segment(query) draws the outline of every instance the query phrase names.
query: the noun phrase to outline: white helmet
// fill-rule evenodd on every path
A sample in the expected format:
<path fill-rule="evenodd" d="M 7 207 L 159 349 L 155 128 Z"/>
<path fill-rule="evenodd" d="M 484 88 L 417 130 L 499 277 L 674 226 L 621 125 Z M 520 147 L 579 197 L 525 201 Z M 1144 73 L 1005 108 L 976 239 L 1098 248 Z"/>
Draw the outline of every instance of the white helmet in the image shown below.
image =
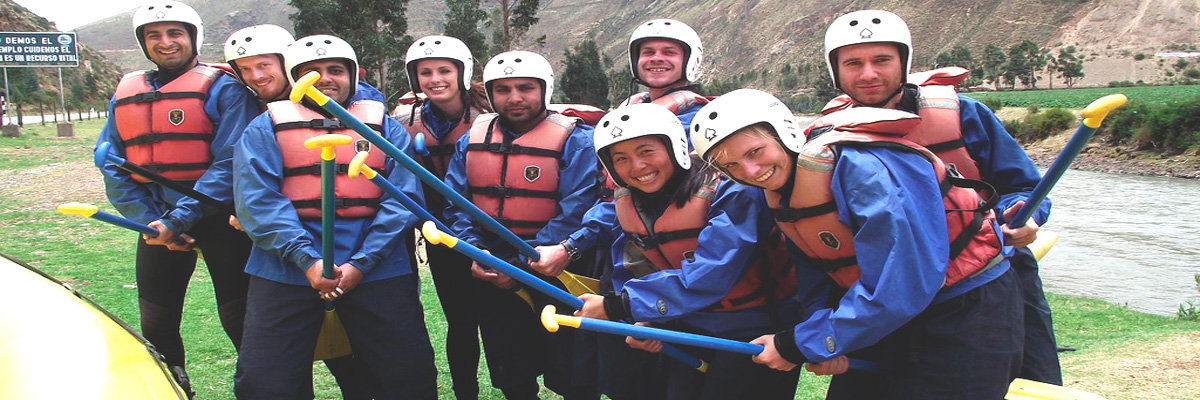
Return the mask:
<path fill-rule="evenodd" d="M 296 40 L 285 28 L 271 24 L 261 24 L 240 29 L 231 34 L 224 44 L 224 52 L 225 60 L 233 67 L 235 72 L 239 71 L 233 61 L 239 59 L 254 56 L 270 54 L 277 54 L 282 57 L 284 49 Z"/>
<path fill-rule="evenodd" d="M 445 59 L 456 63 L 459 70 L 459 90 L 464 91 L 469 89 L 473 71 L 473 58 L 469 48 L 460 40 L 449 36 L 433 35 L 417 39 L 410 47 L 405 55 L 406 69 L 410 87 L 414 93 L 421 93 L 422 89 L 419 86 L 416 70 L 416 65 L 418 61 L 426 59 Z"/>
<path fill-rule="evenodd" d="M 181 23 L 190 30 L 193 48 L 193 56 L 198 57 L 204 39 L 202 22 L 198 13 L 191 7 L 178 1 L 166 0 L 156 0 L 141 6 L 134 10 L 132 21 L 134 33 L 137 41 L 147 59 L 151 58 L 145 46 L 142 30 L 145 25 L 161 22 L 176 22 Z"/>
<path fill-rule="evenodd" d="M 544 88 L 543 95 L 545 106 L 549 107 L 554 88 L 554 74 L 550 63 L 541 55 L 526 51 L 509 51 L 497 55 L 490 59 L 483 69 L 483 81 L 486 88 L 490 105 L 494 108 L 496 107 L 492 98 L 491 82 L 501 79 L 514 78 L 529 78 L 541 80 Z"/>
<path fill-rule="evenodd" d="M 833 52 L 842 47 L 865 43 L 894 43 L 899 45 L 900 55 L 905 65 L 902 75 L 903 80 L 911 70 L 912 49 L 910 32 L 906 23 L 896 14 L 881 10 L 862 10 L 846 14 L 834 20 L 826 32 L 824 50 L 827 67 L 836 87 L 840 88 L 837 77 L 836 61 L 832 59 Z"/>
<path fill-rule="evenodd" d="M 327 59 L 341 59 L 349 62 L 348 72 L 351 77 L 350 96 L 354 95 L 358 82 L 358 63 L 356 54 L 352 46 L 345 41 L 337 37 L 329 35 L 311 35 L 297 40 L 288 46 L 284 51 L 284 58 L 285 70 L 290 83 L 294 85 L 299 76 L 296 76 L 297 67 L 308 62 Z"/>
<path fill-rule="evenodd" d="M 743 128 L 761 123 L 770 125 L 785 147 L 793 152 L 799 152 L 805 142 L 805 138 L 796 118 L 785 104 L 771 94 L 753 89 L 739 89 L 718 97 L 698 110 L 692 121 L 691 138 L 696 152 L 705 160 L 709 160 L 710 156 L 709 152 L 723 140 Z"/>
<path fill-rule="evenodd" d="M 684 78 L 695 83 L 701 76 L 702 72 L 700 68 L 703 58 L 703 47 L 699 36 L 691 27 L 684 23 L 673 19 L 655 19 L 639 25 L 632 34 L 629 41 L 629 51 L 630 67 L 632 75 L 637 82 L 642 82 L 638 76 L 637 65 L 640 54 L 638 47 L 644 40 L 659 39 L 673 40 L 682 44 L 685 51 Z"/>
<path fill-rule="evenodd" d="M 612 166 L 612 159 L 602 151 L 614 144 L 639 137 L 654 135 L 666 136 L 675 164 L 679 167 L 686 170 L 690 168 L 691 164 L 686 133 L 678 117 L 664 107 L 650 103 L 641 103 L 618 108 L 606 114 L 596 125 L 594 135 L 594 146 L 598 157 L 610 176 L 618 185 L 626 186 Z"/>

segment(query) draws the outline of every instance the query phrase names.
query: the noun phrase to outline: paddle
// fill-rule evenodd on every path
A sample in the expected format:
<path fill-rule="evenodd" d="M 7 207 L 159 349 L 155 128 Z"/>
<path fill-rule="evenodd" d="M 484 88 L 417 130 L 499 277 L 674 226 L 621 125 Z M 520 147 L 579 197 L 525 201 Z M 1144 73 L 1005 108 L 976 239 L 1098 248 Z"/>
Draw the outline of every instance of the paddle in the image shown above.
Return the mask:
<path fill-rule="evenodd" d="M 350 144 L 352 140 L 351 136 L 336 134 L 325 134 L 306 139 L 303 146 L 310 149 L 321 148 L 321 196 L 322 276 L 327 279 L 332 279 L 335 253 L 333 240 L 336 196 L 334 190 L 336 146 Z M 314 360 L 324 360 L 350 355 L 352 351 L 344 327 L 335 311 L 336 307 L 333 301 L 328 300 L 324 302 L 325 312 L 321 330 L 318 336 L 317 345 L 314 351 Z"/>
<path fill-rule="evenodd" d="M 541 322 L 549 332 L 557 332 L 560 326 L 566 326 L 586 330 L 617 335 L 630 336 L 643 340 L 647 339 L 658 340 L 664 342 L 748 355 L 757 355 L 764 350 L 763 346 L 750 343 L 715 337 L 656 328 L 633 325 L 593 318 L 559 315 L 553 305 L 546 305 L 541 314 Z M 874 371 L 878 368 L 874 362 L 855 359 L 849 359 L 850 368 L 863 371 Z"/>
<path fill-rule="evenodd" d="M 152 238 L 158 236 L 158 231 L 150 226 L 138 223 L 128 219 L 105 212 L 99 211 L 97 206 L 83 203 L 67 203 L 57 206 L 56 211 L 62 214 L 83 216 L 98 220 L 132 230 L 140 232 Z M 185 246 L 187 243 L 177 236 L 174 242 Z"/>
<path fill-rule="evenodd" d="M 500 259 L 438 229 L 433 221 L 426 221 L 421 229 L 423 235 L 429 243 L 440 244 L 455 250 L 475 260 L 480 263 L 507 275 L 521 283 L 575 309 L 579 309 L 584 305 L 583 301 L 567 292 L 540 279 L 530 273 L 511 265 Z M 707 363 L 677 348 L 664 345 L 662 352 L 702 372 L 707 371 Z"/>
<path fill-rule="evenodd" d="M 1113 94 L 1099 98 L 1087 106 L 1082 112 L 1083 121 L 1056 158 L 1049 167 L 1024 204 L 1007 224 L 1011 228 L 1018 228 L 1023 226 L 1045 199 L 1051 189 L 1062 176 L 1107 115 L 1113 110 L 1121 106 L 1128 100 L 1124 94 Z"/>
<path fill-rule="evenodd" d="M 148 169 L 143 166 L 133 163 L 110 152 L 111 142 L 102 142 L 95 149 L 93 155 L 94 164 L 99 168 L 103 166 L 107 161 L 126 171 L 143 177 L 184 195 L 218 208 L 223 212 L 231 215 L 235 214 L 233 206 L 215 199 L 190 187 L 165 177 Z"/>

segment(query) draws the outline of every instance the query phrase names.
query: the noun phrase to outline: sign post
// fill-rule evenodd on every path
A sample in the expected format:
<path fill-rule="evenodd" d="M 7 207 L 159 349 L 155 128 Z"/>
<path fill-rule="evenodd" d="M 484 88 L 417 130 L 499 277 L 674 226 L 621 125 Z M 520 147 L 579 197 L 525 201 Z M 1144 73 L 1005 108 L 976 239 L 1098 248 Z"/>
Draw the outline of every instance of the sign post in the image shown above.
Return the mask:
<path fill-rule="evenodd" d="M 8 91 L 7 72 L 7 67 L 57 67 L 58 71 L 61 112 L 66 116 L 65 93 L 62 82 L 61 67 L 78 67 L 78 52 L 76 36 L 75 32 L 0 32 L 0 67 L 5 67 L 5 86 Z M 58 136 L 73 137 L 73 126 L 65 119 L 58 124 Z M 6 97 L 11 101 L 6 92 Z"/>

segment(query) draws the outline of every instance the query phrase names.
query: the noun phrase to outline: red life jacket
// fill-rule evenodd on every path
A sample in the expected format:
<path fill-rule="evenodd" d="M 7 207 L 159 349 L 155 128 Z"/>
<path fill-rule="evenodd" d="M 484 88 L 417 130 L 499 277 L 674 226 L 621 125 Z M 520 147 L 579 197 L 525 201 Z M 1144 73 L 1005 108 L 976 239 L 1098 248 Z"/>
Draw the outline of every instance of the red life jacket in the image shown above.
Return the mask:
<path fill-rule="evenodd" d="M 906 135 L 907 139 L 920 145 L 937 155 L 946 165 L 953 165 L 958 174 L 970 179 L 980 179 L 979 167 L 967 151 L 965 142 L 962 137 L 959 99 L 955 87 L 969 77 L 970 71 L 960 67 L 947 67 L 928 71 L 910 74 L 907 81 L 918 86 L 918 113 L 923 121 Z M 829 101 L 821 112 L 826 114 L 852 107 L 860 107 L 846 94 Z"/>
<path fill-rule="evenodd" d="M 320 219 L 321 215 L 320 149 L 309 149 L 304 146 L 304 140 L 323 134 L 345 134 L 353 139 L 353 146 L 335 146 L 336 175 L 335 179 L 336 215 L 343 218 L 361 218 L 374 216 L 380 205 L 381 189 L 367 179 L 359 178 L 352 179 L 347 176 L 348 164 L 358 151 L 367 150 L 369 155 L 365 164 L 381 173 L 385 167 L 385 155 L 378 149 L 352 129 L 335 119 L 327 119 L 321 114 L 301 104 L 284 100 L 268 103 L 268 108 L 282 156 L 283 172 L 281 192 L 290 199 L 301 219 Z M 377 132 L 383 132 L 384 105 L 377 101 L 359 100 L 346 107 L 349 112 Z"/>
<path fill-rule="evenodd" d="M 870 108 L 857 108 L 828 115 L 815 122 L 806 133 L 818 135 L 805 144 L 797 158 L 792 193 L 785 203 L 777 192 L 766 191 L 767 201 L 773 208 L 771 212 L 784 234 L 841 286 L 847 288 L 859 279 L 860 273 L 856 258 L 851 229 L 838 220 L 837 209 L 831 189 L 832 174 L 837 157 L 834 146 L 868 146 L 885 147 L 920 154 L 931 162 L 942 191 L 950 249 L 950 264 L 946 271 L 944 286 L 949 286 L 988 269 L 1003 259 L 998 235 L 993 227 L 995 198 L 994 194 L 985 201 L 980 194 L 981 190 L 994 193 L 987 184 L 980 181 L 961 178 L 945 167 L 939 158 L 923 147 L 902 137 L 904 132 L 921 122 L 916 115 L 900 111 Z M 832 129 L 818 134 L 813 132 L 818 129 Z"/>
<path fill-rule="evenodd" d="M 615 208 L 618 220 L 631 245 L 626 246 L 626 261 L 645 258 L 655 270 L 630 266 L 630 270 L 640 277 L 659 270 L 680 269 L 684 260 L 692 261 L 698 245 L 698 235 L 707 226 L 709 210 L 720 180 L 716 177 L 702 187 L 680 208 L 672 202 L 660 216 L 648 225 L 633 202 L 629 188 L 619 187 L 615 193 Z M 729 312 L 765 306 L 790 296 L 795 292 L 795 272 L 787 255 L 784 241 L 777 230 L 772 230 L 771 236 L 760 242 L 759 250 L 742 276 L 726 296 L 705 310 L 716 312 Z M 631 252 L 640 253 L 639 257 Z"/>
<path fill-rule="evenodd" d="M 422 156 L 418 154 L 418 161 L 428 170 L 440 179 L 444 178 L 448 167 L 449 161 L 455 150 L 455 145 L 461 137 L 471 130 L 472 124 L 460 121 L 454 128 L 439 141 L 424 123 L 422 114 L 423 106 L 418 106 L 414 108 L 408 107 L 404 110 L 397 110 L 401 112 L 394 117 L 403 124 L 414 140 L 417 135 L 423 135 L 426 148 L 429 152 L 429 156 Z M 469 112 L 468 118 L 471 122 L 481 113 L 478 109 L 470 108 L 466 111 Z"/>
<path fill-rule="evenodd" d="M 214 127 L 204 110 L 204 104 L 211 86 L 223 71 L 205 64 L 199 64 L 156 90 L 152 87 L 150 71 L 139 71 L 126 74 L 118 83 L 115 93 L 114 110 L 116 127 L 126 154 L 126 159 L 173 180 L 188 181 L 195 180 L 202 176 L 214 159 L 209 145 L 213 138 Z M 132 178 L 139 182 L 149 182 L 147 178 L 134 174 Z"/>
<path fill-rule="evenodd" d="M 676 90 L 658 98 L 659 99 L 650 100 L 649 92 L 644 92 L 633 95 L 619 106 L 623 106 L 648 102 L 660 105 L 666 108 L 676 115 L 696 105 L 702 105 L 708 103 L 712 98 L 704 96 L 688 90 Z"/>
<path fill-rule="evenodd" d="M 465 157 L 467 176 L 472 202 L 487 214 L 519 236 L 532 237 L 553 218 L 558 214 L 557 205 L 561 195 L 558 190 L 560 160 L 565 142 L 579 120 L 551 112 L 547 117 L 531 130 L 514 139 L 503 134 L 497 124 L 497 114 L 487 114 L 477 117 L 471 129 Z"/>

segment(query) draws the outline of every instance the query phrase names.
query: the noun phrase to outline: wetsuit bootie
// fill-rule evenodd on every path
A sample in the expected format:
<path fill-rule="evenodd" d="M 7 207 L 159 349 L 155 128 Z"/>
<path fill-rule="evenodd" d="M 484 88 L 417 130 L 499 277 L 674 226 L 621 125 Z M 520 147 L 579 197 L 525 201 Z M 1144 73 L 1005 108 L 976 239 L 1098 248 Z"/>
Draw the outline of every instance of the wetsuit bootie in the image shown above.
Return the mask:
<path fill-rule="evenodd" d="M 187 395 L 189 400 L 195 397 L 195 393 L 192 389 L 190 383 L 190 379 L 183 366 L 171 366 L 170 370 L 173 376 L 183 390 Z"/>

